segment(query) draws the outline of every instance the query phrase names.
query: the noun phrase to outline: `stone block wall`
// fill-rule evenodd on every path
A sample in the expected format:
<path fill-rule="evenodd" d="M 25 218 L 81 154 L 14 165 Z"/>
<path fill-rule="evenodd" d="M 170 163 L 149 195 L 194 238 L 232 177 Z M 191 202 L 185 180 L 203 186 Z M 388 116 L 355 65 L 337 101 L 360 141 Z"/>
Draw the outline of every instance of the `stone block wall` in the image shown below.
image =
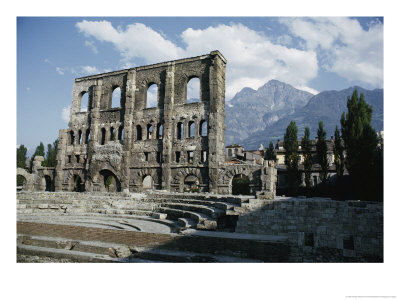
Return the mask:
<path fill-rule="evenodd" d="M 277 235 L 287 236 L 292 243 L 298 245 L 299 249 L 304 252 L 304 256 L 313 255 L 313 261 L 319 252 L 322 256 L 342 256 L 351 260 L 382 261 L 383 257 L 383 205 L 379 203 L 352 201 L 335 201 L 324 198 L 311 198 L 307 199 L 295 198 L 279 198 L 275 201 L 250 200 L 250 204 L 243 204 L 244 212 L 238 219 L 236 232 L 243 233 Z M 327 260 L 332 261 L 332 257 Z"/>

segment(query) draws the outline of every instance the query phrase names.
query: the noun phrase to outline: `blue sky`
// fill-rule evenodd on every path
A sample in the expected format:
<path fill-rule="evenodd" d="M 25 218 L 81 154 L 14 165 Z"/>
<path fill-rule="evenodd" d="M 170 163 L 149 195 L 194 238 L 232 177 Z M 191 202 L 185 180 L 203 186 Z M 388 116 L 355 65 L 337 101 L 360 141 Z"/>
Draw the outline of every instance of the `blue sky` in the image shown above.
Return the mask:
<path fill-rule="evenodd" d="M 74 78 L 159 62 L 205 54 L 218 48 L 228 61 L 226 73 L 226 101 L 230 100 L 236 93 L 246 86 L 256 89 L 271 79 L 277 79 L 314 94 L 324 90 L 338 90 L 357 85 L 370 89 L 383 88 L 383 18 L 375 17 L 350 18 L 346 17 L 314 18 L 246 17 L 113 17 L 109 18 L 77 17 L 18 17 L 17 22 L 17 145 L 24 144 L 31 154 L 41 140 L 44 144 L 52 143 L 58 136 L 58 130 L 68 126 L 68 116 Z"/>

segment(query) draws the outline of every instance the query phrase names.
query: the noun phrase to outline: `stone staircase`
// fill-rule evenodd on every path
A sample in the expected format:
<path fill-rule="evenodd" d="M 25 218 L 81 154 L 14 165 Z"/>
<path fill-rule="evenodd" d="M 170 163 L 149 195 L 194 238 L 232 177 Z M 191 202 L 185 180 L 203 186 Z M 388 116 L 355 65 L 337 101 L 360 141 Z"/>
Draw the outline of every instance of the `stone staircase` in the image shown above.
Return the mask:
<path fill-rule="evenodd" d="M 149 217 L 155 219 L 166 219 L 174 221 L 176 226 L 183 230 L 190 228 L 202 230 L 209 230 L 234 231 L 239 214 L 243 211 L 242 206 L 243 203 L 248 203 L 251 197 L 241 197 L 206 194 L 202 194 L 153 192 L 146 194 L 100 193 L 83 193 L 63 192 L 59 193 L 51 192 L 19 192 L 17 195 L 17 209 L 18 215 L 42 214 L 55 213 L 76 214 L 89 213 L 109 215 L 131 215 L 145 217 Z"/>

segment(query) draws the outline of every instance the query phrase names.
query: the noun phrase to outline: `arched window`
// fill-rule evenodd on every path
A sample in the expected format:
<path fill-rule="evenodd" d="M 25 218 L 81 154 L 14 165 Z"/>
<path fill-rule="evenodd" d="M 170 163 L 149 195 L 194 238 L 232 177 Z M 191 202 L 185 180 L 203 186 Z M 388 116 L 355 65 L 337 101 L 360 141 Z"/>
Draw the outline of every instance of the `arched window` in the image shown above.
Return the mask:
<path fill-rule="evenodd" d="M 196 77 L 191 79 L 190 79 L 187 84 L 187 88 L 186 103 L 195 103 L 200 101 L 200 79 Z"/>
<path fill-rule="evenodd" d="M 146 108 L 150 108 L 158 106 L 157 105 L 158 92 L 158 88 L 157 84 L 153 83 L 151 84 L 150 84 L 147 90 L 146 107 Z"/>
<path fill-rule="evenodd" d="M 177 125 L 177 139 L 180 140 L 183 138 L 183 125 L 180 121 Z"/>
<path fill-rule="evenodd" d="M 112 127 L 110 127 L 110 141 L 114 141 L 115 137 L 115 135 L 114 128 Z"/>
<path fill-rule="evenodd" d="M 139 125 L 137 125 L 136 128 L 137 133 L 136 137 L 137 135 L 137 140 L 142 140 L 142 127 Z"/>
<path fill-rule="evenodd" d="M 90 140 L 90 129 L 87 129 L 86 132 L 86 136 L 85 143 L 88 144 Z"/>
<path fill-rule="evenodd" d="M 101 145 L 104 145 L 105 143 L 106 134 L 106 130 L 107 129 L 103 128 L 101 130 Z"/>
<path fill-rule="evenodd" d="M 189 121 L 188 126 L 189 136 L 190 138 L 195 136 L 195 122 L 193 121 Z"/>
<path fill-rule="evenodd" d="M 158 139 L 162 139 L 163 135 L 163 124 L 159 123 L 158 122 L 157 129 L 157 134 L 156 138 Z"/>
<path fill-rule="evenodd" d="M 70 132 L 70 144 L 73 145 L 74 143 L 75 137 L 74 132 L 72 129 Z"/>
<path fill-rule="evenodd" d="M 207 136 L 208 134 L 207 121 L 203 120 L 200 122 L 199 131 L 200 136 Z"/>
<path fill-rule="evenodd" d="M 111 108 L 116 108 L 121 106 L 121 91 L 120 87 L 116 86 L 113 89 L 112 95 L 112 99 Z"/>
<path fill-rule="evenodd" d="M 153 131 L 153 126 L 150 124 L 148 124 L 147 127 L 147 139 L 151 139 Z"/>
<path fill-rule="evenodd" d="M 82 132 L 83 131 L 79 130 L 78 135 L 78 143 L 81 144 L 82 142 Z"/>
<path fill-rule="evenodd" d="M 82 112 L 86 112 L 90 109 L 88 109 L 89 105 L 89 94 L 85 91 L 81 93 L 80 97 L 81 99 L 80 98 L 81 103 L 80 110 Z"/>
<path fill-rule="evenodd" d="M 122 143 L 123 143 L 124 137 L 124 127 L 122 126 L 120 126 L 118 132 L 118 140 Z"/>

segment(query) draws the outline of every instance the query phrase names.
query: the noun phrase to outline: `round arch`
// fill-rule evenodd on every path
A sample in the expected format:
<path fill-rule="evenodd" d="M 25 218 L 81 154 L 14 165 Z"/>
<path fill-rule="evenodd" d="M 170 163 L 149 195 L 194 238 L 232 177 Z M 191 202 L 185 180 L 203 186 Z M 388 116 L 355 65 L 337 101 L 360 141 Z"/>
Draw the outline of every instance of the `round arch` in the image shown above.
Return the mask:
<path fill-rule="evenodd" d="M 154 189 L 154 181 L 151 175 L 146 175 L 142 177 L 142 189 L 145 190 L 150 190 Z"/>
<path fill-rule="evenodd" d="M 101 189 L 102 191 L 111 192 L 121 192 L 121 185 L 120 181 L 116 175 L 111 171 L 107 169 L 104 169 L 99 172 L 101 180 Z"/>

